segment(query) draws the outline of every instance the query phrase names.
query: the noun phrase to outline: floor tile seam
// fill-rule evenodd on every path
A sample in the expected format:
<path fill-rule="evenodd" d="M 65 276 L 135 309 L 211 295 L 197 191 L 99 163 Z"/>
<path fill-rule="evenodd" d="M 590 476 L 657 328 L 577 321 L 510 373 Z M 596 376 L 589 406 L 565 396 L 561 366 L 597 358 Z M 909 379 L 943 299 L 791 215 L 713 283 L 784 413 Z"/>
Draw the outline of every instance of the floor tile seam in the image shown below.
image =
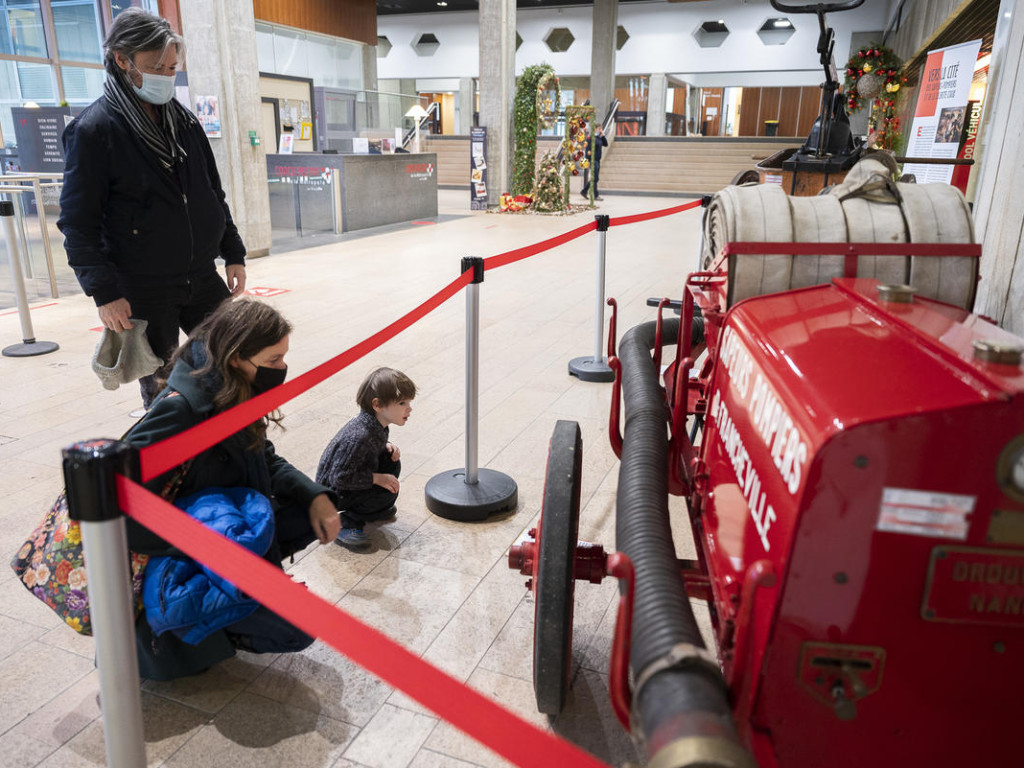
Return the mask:
<path fill-rule="evenodd" d="M 418 755 L 423 752 L 430 753 L 442 758 L 449 758 L 458 760 L 463 764 L 475 768 L 487 768 L 487 766 L 462 758 L 451 755 L 434 748 L 421 747 L 416 754 Z"/>
<path fill-rule="evenodd" d="M 472 677 L 474 673 L 481 669 L 490 673 L 499 674 L 505 674 L 484 665 L 484 661 L 488 656 L 495 645 L 518 613 L 523 603 L 528 600 L 531 593 L 528 589 L 521 597 L 515 607 L 495 634 L 489 645 L 471 671 L 467 680 Z M 536 617 L 536 607 L 534 604 L 534 617 Z M 512 676 L 505 675 L 507 678 Z"/>
<path fill-rule="evenodd" d="M 429 710 L 430 714 L 426 714 L 410 709 L 404 708 L 389 702 L 390 695 L 382 701 L 380 705 L 367 722 L 368 725 L 385 707 L 389 706 L 394 709 L 398 709 L 418 716 L 427 717 L 433 722 L 428 732 L 420 742 L 416 750 L 405 763 L 400 766 L 396 764 L 393 768 L 407 768 L 412 763 L 419 751 L 427 741 L 434 730 L 443 719 L 438 715 Z M 342 753 L 343 758 L 356 762 L 345 756 L 355 743 L 356 739 L 354 737 Z M 392 768 L 392 766 L 387 766 L 387 768 Z M 363 765 L 358 762 L 357 765 Z"/>
<path fill-rule="evenodd" d="M 358 735 L 362 732 L 365 727 L 336 716 L 329 714 L 323 709 L 314 710 L 303 707 L 293 703 L 272 698 L 262 693 L 251 689 L 252 685 L 259 676 L 256 677 L 244 688 L 240 690 L 237 696 L 245 695 L 258 698 L 273 705 L 286 707 L 301 712 L 314 715 L 318 718 L 322 718 L 329 721 L 342 724 L 355 730 L 355 734 L 349 744 L 353 742 Z M 211 726 L 215 726 L 215 719 L 222 713 L 218 711 L 212 719 L 208 722 L 204 723 L 204 727 Z M 341 653 L 334 650 L 338 655 L 343 656 Z M 269 665 L 265 669 L 269 669 L 274 665 Z M 372 715 L 367 721 L 367 723 L 372 719 Z M 287 654 L 280 654 L 283 657 Z"/>

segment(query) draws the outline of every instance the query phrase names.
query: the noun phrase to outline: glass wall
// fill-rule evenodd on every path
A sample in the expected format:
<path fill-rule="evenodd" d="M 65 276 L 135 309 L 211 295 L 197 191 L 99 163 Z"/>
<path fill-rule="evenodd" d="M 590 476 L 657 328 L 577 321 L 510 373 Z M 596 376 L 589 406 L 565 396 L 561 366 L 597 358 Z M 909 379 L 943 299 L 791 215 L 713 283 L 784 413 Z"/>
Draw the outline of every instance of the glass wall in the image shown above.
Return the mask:
<path fill-rule="evenodd" d="M 298 30 L 258 21 L 255 25 L 259 70 L 263 72 L 298 77 L 311 78 L 315 86 L 359 90 L 363 89 L 362 44 L 342 39 Z"/>

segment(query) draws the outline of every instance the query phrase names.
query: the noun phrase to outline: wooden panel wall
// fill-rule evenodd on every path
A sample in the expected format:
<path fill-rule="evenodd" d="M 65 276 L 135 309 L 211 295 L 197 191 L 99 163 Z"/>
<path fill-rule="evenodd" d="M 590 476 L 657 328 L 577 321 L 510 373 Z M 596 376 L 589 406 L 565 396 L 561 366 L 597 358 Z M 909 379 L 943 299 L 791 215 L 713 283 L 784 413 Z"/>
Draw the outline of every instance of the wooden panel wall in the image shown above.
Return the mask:
<path fill-rule="evenodd" d="M 252 0 L 255 19 L 318 33 L 345 38 L 371 45 L 377 45 L 377 33 L 376 0 L 294 0 Z"/>
<path fill-rule="evenodd" d="M 799 87 L 744 88 L 740 113 L 739 128 L 739 136 L 766 136 L 764 120 L 778 120 L 779 124 L 777 132 L 778 136 L 807 136 L 819 112 L 821 93 L 817 86 Z"/>

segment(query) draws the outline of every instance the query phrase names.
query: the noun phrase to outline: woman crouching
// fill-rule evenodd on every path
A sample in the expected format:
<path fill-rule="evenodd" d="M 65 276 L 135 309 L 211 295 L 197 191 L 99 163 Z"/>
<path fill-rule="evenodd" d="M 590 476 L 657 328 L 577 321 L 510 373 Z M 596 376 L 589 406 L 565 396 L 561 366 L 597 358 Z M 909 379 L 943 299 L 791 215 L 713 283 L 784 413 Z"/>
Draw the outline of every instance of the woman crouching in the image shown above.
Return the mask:
<path fill-rule="evenodd" d="M 166 680 L 195 674 L 234 655 L 237 649 L 260 653 L 301 652 L 314 639 L 248 597 L 161 538 L 129 519 L 128 536 L 131 551 L 150 555 L 143 591 L 145 609 L 135 623 L 140 674 L 144 678 Z M 175 469 L 145 484 L 152 492 L 166 494 L 169 483 L 179 482 L 175 503 L 216 530 L 239 531 L 231 515 L 252 523 L 240 542 L 279 567 L 283 559 L 316 541 L 329 544 L 339 534 L 340 522 L 332 492 L 303 474 L 276 453 L 266 434 L 269 421 L 279 423 L 281 416 L 276 411 L 197 455 L 183 473 Z M 166 385 L 144 418 L 128 435 L 126 441 L 138 449 L 162 441 L 285 381 L 290 325 L 273 307 L 254 300 L 225 301 L 195 329 L 171 359 Z"/>

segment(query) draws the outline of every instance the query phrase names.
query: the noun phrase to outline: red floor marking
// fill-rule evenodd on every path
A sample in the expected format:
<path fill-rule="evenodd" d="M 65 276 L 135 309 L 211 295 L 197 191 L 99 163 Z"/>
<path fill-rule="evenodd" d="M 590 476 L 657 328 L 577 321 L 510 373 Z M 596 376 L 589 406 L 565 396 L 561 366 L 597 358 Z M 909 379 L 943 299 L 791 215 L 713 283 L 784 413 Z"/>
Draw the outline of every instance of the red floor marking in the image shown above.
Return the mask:
<path fill-rule="evenodd" d="M 57 305 L 57 302 L 51 302 L 51 303 L 30 307 L 29 306 L 29 311 Z M 15 309 L 6 312 L 0 313 L 0 316 L 3 316 L 12 314 L 16 314 L 19 310 Z"/>
<path fill-rule="evenodd" d="M 245 290 L 246 295 L 262 297 L 269 297 L 285 293 L 291 291 L 289 289 L 262 287 L 252 287 Z"/>
<path fill-rule="evenodd" d="M 494 225 L 490 225 L 484 228 L 490 229 L 491 228 L 495 228 L 499 225 L 496 224 Z"/>
<path fill-rule="evenodd" d="M 100 332 L 104 330 L 104 326 L 100 326 L 91 328 L 89 330 L 93 331 Z"/>
<path fill-rule="evenodd" d="M 430 221 L 412 221 L 411 223 L 414 225 L 434 225 L 438 222 Z"/>

